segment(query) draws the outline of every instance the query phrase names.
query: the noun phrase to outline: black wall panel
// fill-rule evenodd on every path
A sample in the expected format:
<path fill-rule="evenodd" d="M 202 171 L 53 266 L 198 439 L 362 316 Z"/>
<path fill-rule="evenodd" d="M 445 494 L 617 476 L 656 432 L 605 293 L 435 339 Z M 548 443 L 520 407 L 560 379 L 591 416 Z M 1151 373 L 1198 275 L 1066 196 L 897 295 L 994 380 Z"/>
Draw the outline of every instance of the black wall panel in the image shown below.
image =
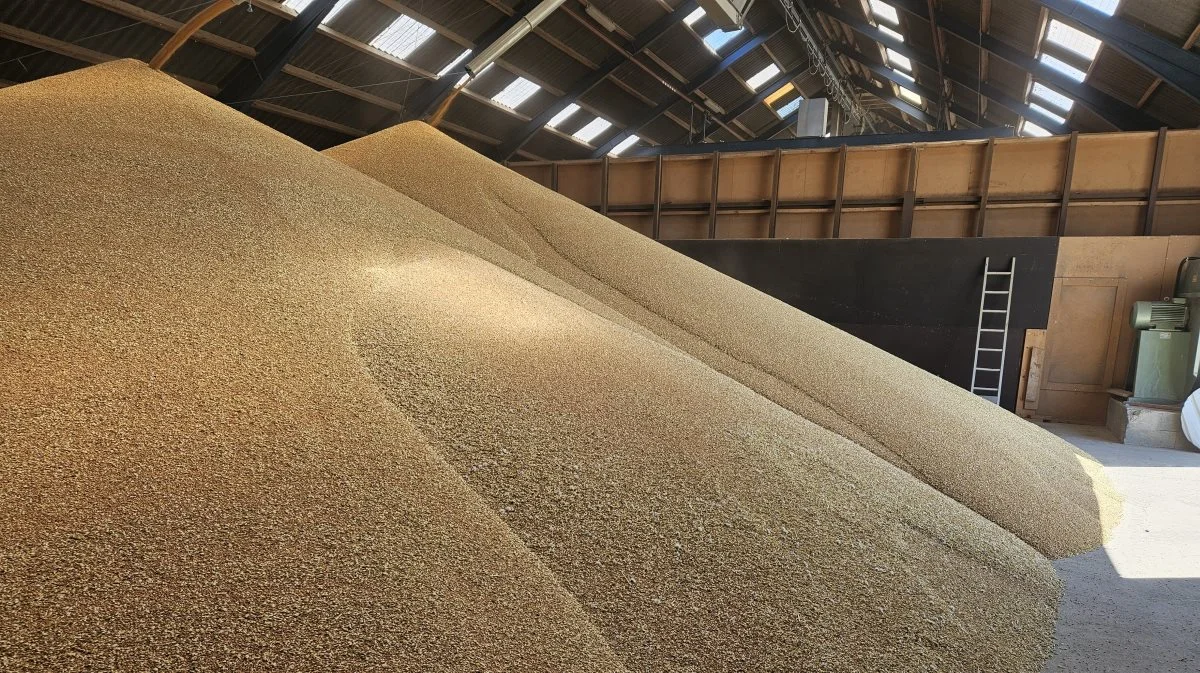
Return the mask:
<path fill-rule="evenodd" d="M 1009 258 L 1016 257 L 1016 272 L 1001 404 L 1007 409 L 1014 409 L 1025 330 L 1046 328 L 1057 253 L 1057 237 L 1044 238 L 800 240 L 691 240 L 663 241 L 667 246 L 836 326 L 949 381 L 969 388 L 985 257 L 1006 269 Z"/>

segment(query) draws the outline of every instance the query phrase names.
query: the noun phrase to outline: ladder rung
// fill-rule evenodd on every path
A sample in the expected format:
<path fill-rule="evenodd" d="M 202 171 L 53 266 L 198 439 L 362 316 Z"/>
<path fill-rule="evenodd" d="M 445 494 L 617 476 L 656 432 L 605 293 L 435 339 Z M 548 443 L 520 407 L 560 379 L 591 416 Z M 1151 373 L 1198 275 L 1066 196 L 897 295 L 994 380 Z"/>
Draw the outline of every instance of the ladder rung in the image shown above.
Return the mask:
<path fill-rule="evenodd" d="M 983 309 L 983 312 L 988 313 L 1005 313 L 1008 312 L 1004 309 Z"/>
<path fill-rule="evenodd" d="M 1003 329 L 995 328 L 981 328 L 980 331 L 983 332 L 990 332 L 1001 333 L 1005 331 Z"/>
<path fill-rule="evenodd" d="M 976 367 L 976 371 L 991 372 L 997 372 L 1002 371 L 998 368 L 990 368 Z"/>
<path fill-rule="evenodd" d="M 985 294 L 1008 294 L 1010 290 L 984 290 Z"/>
<path fill-rule="evenodd" d="M 998 392 L 999 388 L 979 387 L 973 388 L 973 392 L 988 391 Z"/>
<path fill-rule="evenodd" d="M 1000 348 L 978 348 L 979 351 L 996 352 L 1001 352 L 1004 350 Z"/>
<path fill-rule="evenodd" d="M 1008 275 L 1012 275 L 1012 271 L 999 272 L 989 271 L 985 273 L 988 275 L 997 276 Z"/>

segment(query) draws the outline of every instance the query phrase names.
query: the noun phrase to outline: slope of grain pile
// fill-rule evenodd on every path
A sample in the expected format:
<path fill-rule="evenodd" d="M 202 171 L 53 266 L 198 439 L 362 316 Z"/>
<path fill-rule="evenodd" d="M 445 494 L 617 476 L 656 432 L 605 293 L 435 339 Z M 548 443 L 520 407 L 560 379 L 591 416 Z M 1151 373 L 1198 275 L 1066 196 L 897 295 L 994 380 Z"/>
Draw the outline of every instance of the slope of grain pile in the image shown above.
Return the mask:
<path fill-rule="evenodd" d="M 1051 640 L 1058 584 L 1047 561 L 1021 540 L 852 442 L 815 425 L 655 337 L 635 322 L 522 258 L 536 248 L 507 250 L 380 184 L 136 64 L 120 62 L 0 91 L 0 284 L 5 290 L 0 384 L 0 661 L 16 669 L 100 668 L 480 671 L 683 671 L 908 670 L 1037 671 Z M 510 215 L 488 225 L 503 233 Z"/>
<path fill-rule="evenodd" d="M 0 667 L 7 671 L 186 670 L 623 671 L 623 667 L 573 598 L 380 393 L 345 336 L 353 297 L 367 279 L 362 268 L 395 260 L 395 239 L 437 229 L 447 240 L 457 225 L 136 63 L 120 62 L 0 91 L 0 464 Z"/>
<path fill-rule="evenodd" d="M 870 345 L 664 247 L 490 161 L 421 123 L 408 123 L 329 150 L 327 154 L 391 186 L 519 254 L 617 310 L 665 340 L 779 404 L 867 448 L 1009 530 L 1050 557 L 1068 556 L 1100 545 L 1119 517 L 1120 501 L 1095 461 L 1060 439 L 952 385 Z M 496 221 L 508 224 L 498 233 Z"/>

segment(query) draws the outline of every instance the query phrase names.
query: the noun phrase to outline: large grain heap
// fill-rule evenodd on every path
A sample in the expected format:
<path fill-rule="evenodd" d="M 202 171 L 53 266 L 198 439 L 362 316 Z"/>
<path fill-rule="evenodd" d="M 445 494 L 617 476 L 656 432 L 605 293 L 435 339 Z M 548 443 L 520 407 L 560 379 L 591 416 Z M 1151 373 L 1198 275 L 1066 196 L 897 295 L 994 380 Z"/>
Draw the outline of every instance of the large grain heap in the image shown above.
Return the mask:
<path fill-rule="evenodd" d="M 654 334 L 786 408 L 861 445 L 1011 531 L 1052 559 L 1098 547 L 1119 518 L 1120 501 L 1096 462 L 1062 440 L 950 384 L 868 344 L 662 246 L 475 153 L 424 124 L 413 121 L 329 150 L 327 154 L 376 178 L 531 261 L 606 304 Z"/>
<path fill-rule="evenodd" d="M 676 348 L 603 302 L 528 261 L 546 246 L 524 228 L 529 206 L 515 194 L 477 226 L 501 245 L 136 63 L 118 62 L 0 91 L 0 278 L 7 299 L 0 306 L 0 461 L 0 661 L 17 670 L 86 668 L 397 669 L 415 671 L 858 671 L 903 670 L 1038 671 L 1050 645 L 1058 586 L 1048 561 L 1012 534 L 859 446 L 807 420 Z"/>

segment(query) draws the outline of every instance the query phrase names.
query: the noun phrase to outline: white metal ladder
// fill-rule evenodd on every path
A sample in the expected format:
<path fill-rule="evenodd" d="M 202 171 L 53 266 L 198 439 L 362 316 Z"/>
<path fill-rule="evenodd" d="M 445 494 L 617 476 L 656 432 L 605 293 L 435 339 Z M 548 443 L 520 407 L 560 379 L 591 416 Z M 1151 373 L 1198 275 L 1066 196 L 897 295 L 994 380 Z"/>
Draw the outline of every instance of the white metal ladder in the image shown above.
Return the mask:
<path fill-rule="evenodd" d="M 974 393 L 999 405 L 1001 394 L 1013 287 L 1015 282 L 1016 258 L 1011 257 L 1007 271 L 995 271 L 990 266 L 990 258 L 985 259 L 985 263 L 970 390 Z"/>

